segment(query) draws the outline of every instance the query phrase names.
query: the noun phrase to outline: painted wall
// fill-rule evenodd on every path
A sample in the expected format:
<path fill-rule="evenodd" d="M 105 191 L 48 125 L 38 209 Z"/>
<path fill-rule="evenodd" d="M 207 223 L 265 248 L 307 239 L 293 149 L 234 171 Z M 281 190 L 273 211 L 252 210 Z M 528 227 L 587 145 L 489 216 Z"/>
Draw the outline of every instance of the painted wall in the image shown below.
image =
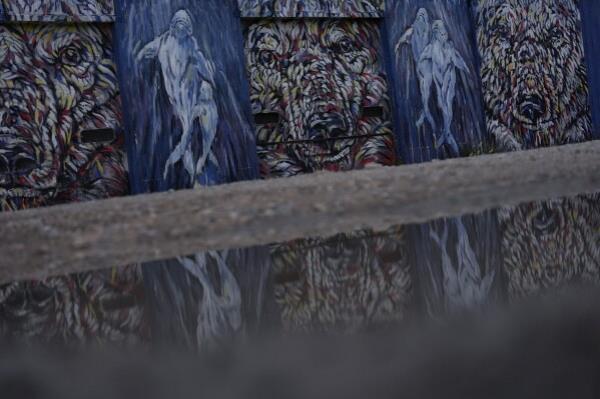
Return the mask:
<path fill-rule="evenodd" d="M 321 18 L 337 18 L 341 17 L 360 18 L 381 17 L 383 10 L 383 0 L 238 0 L 241 16 L 248 18 L 267 17 L 290 18 L 316 17 Z"/>
<path fill-rule="evenodd" d="M 580 1 L 582 24 L 582 31 L 584 42 L 584 51 L 587 56 L 585 58 L 587 65 L 587 71 L 590 93 L 590 105 L 592 114 L 593 130 L 593 135 L 595 139 L 600 138 L 600 68 L 598 65 L 598 58 L 595 54 L 600 54 L 600 42 L 596 39 L 598 35 L 598 31 L 597 22 L 600 18 L 600 3 L 592 0 Z"/>
<path fill-rule="evenodd" d="M 333 171 L 359 169 L 369 164 L 392 165 L 396 163 L 387 80 L 382 63 L 380 39 L 377 23 L 364 20 L 264 20 L 248 24 L 245 34 L 246 64 L 250 82 L 250 100 L 256 122 L 258 151 L 262 177 L 280 177 L 321 170 Z"/>
<path fill-rule="evenodd" d="M 246 65 L 250 83 L 250 99 L 255 121 L 261 176 L 267 178 L 291 176 L 325 170 L 332 171 L 353 170 L 375 165 L 395 165 L 397 161 L 395 142 L 392 130 L 391 105 L 378 21 L 363 19 L 318 20 L 299 18 L 293 20 L 272 18 L 246 21 L 245 38 Z M 373 232 L 365 231 L 323 239 L 317 238 L 276 245 L 271 248 L 267 296 L 265 300 L 263 319 L 287 332 L 329 331 L 347 332 L 364 330 L 379 323 L 404 320 L 413 304 L 413 281 L 407 261 L 403 228 L 388 234 L 373 236 Z"/>
<path fill-rule="evenodd" d="M 485 132 L 468 136 L 469 147 L 482 150 L 452 153 L 445 142 L 446 152 L 429 154 L 430 157 L 444 157 L 492 151 L 510 151 L 583 141 L 592 138 L 587 67 L 595 69 L 595 57 L 586 57 L 581 28 L 580 3 L 569 0 L 481 0 L 472 2 L 470 19 L 467 2 L 439 1 L 396 2 L 388 21 L 396 68 L 401 67 L 394 76 L 399 111 L 411 116 L 400 116 L 397 121 L 397 133 L 409 140 L 404 150 L 408 161 L 418 162 L 429 158 L 413 151 L 411 123 L 418 116 L 415 126 L 426 132 L 440 119 L 428 116 L 424 92 L 432 96 L 453 92 L 439 85 L 430 93 L 427 73 L 433 58 L 446 67 L 443 82 L 455 82 L 452 70 L 456 72 L 456 86 L 473 67 L 460 69 L 469 64 L 478 68 L 480 82 L 472 98 L 483 98 Z M 592 232 L 597 224 L 594 196 L 571 201 L 545 202 L 435 222 L 412 229 L 412 257 L 421 284 L 420 292 L 431 315 L 477 307 L 506 295 L 511 298 L 534 294 L 576 279 L 594 281 L 599 266 L 594 257 L 596 234 Z M 431 14 L 442 11 L 437 18 L 442 18 L 449 39 L 444 46 L 439 45 L 432 60 L 424 49 L 419 57 L 413 49 L 424 48 L 428 34 L 435 37 Z M 466 103 L 456 91 L 452 106 L 454 120 L 463 113 L 466 120 L 475 120 L 483 114 Z M 417 18 L 405 28 L 398 31 L 397 21 L 416 11 Z M 405 90 L 399 90 L 399 79 L 406 79 Z M 455 62 L 457 52 L 466 63 Z M 409 104 L 418 104 L 416 113 Z M 402 58 L 408 65 L 402 68 Z M 412 77 L 405 71 L 416 72 Z"/>
<path fill-rule="evenodd" d="M 114 21 L 114 9 L 113 0 L 3 0 L 0 3 L 3 9 L 3 19 L 10 21 L 15 21 L 24 22 L 31 21 L 38 22 L 42 21 L 98 22 L 110 22 Z"/>
<path fill-rule="evenodd" d="M 477 30 L 477 41 L 481 58 L 481 74 L 484 90 L 484 97 L 488 133 L 493 136 L 499 151 L 508 151 L 584 141 L 592 137 L 590 109 L 588 104 L 589 92 L 581 28 L 581 15 L 576 0 L 539 0 L 533 1 L 513 0 L 500 2 L 487 0 L 480 0 L 475 6 Z"/>
<path fill-rule="evenodd" d="M 400 152 L 404 160 L 409 163 L 477 154 L 488 151 L 490 144 L 485 133 L 481 97 L 481 86 L 478 74 L 477 52 L 473 42 L 473 29 L 469 7 L 465 1 L 447 0 L 409 0 L 387 2 L 386 29 L 389 42 L 391 72 L 395 98 L 396 133 Z"/>
<path fill-rule="evenodd" d="M 499 3 L 494 1 L 480 0 L 474 7 L 477 26 L 477 39 L 481 60 L 481 71 L 488 132 L 494 137 L 498 151 L 520 150 L 589 140 L 593 137 L 589 99 L 588 64 L 595 71 L 595 53 L 586 54 L 583 41 L 580 6 L 586 3 L 571 0 L 537 1 L 510 0 Z M 600 265 L 597 260 L 597 195 L 566 200 L 548 201 L 499 210 L 499 225 L 503 268 L 508 284 L 508 296 L 512 298 L 535 294 L 566 283 L 579 280 L 597 282 Z"/>
<path fill-rule="evenodd" d="M 5 211 L 126 195 L 129 191 L 121 125 L 122 115 L 115 67 L 112 57 L 112 41 L 110 27 L 91 23 L 59 24 L 43 22 L 59 8 L 50 9 L 45 2 L 5 2 L 4 7 L 12 21 L 31 21 L 26 24 L 19 22 L 0 25 L 0 95 L 2 99 L 0 107 L 0 210 Z M 19 338 L 39 338 L 44 340 L 107 341 L 130 341 L 144 335 L 144 321 L 141 290 L 141 269 L 132 266 L 123 268 L 26 282 L 17 282 L 0 286 L 0 333 Z M 62 4 L 61 12 L 75 12 L 74 4 Z M 80 4 L 79 12 L 88 10 Z"/>
<path fill-rule="evenodd" d="M 153 192 L 204 186 L 258 178 L 259 169 L 243 55 L 243 39 L 236 1 L 206 0 L 201 2 L 189 0 L 125 0 L 117 3 L 118 22 L 115 31 L 117 42 L 117 59 L 126 118 L 131 184 L 134 193 Z M 262 248 L 201 253 L 169 260 L 144 264 L 143 269 L 153 337 L 156 342 L 164 341 L 194 348 L 211 348 L 227 337 L 234 337 L 252 328 L 253 318 L 242 317 L 242 311 L 248 302 L 242 289 L 247 275 L 259 280 L 266 253 Z"/>
<path fill-rule="evenodd" d="M 414 281 L 406 254 L 407 249 L 403 228 L 397 228 L 380 235 L 369 231 L 339 235 L 326 239 L 311 239 L 273 246 L 271 255 L 272 260 L 269 296 L 272 323 L 288 333 L 301 332 L 328 332 L 345 333 L 363 331 L 378 325 L 406 320 L 414 305 Z"/>
<path fill-rule="evenodd" d="M 378 1 L 259 1 L 125 0 L 114 3 L 106 0 L 3 1 L 0 31 L 0 207 L 4 211 L 129 194 L 188 188 L 259 178 L 281 177 L 324 170 L 337 171 L 563 144 L 600 137 L 599 86 L 595 20 L 600 11 L 592 0 L 417 0 Z M 598 197 L 590 196 L 513 207 L 374 234 L 370 231 L 293 242 L 266 248 L 200 253 L 152 264 L 0 286 L 0 333 L 65 340 L 132 340 L 146 337 L 148 322 L 142 304 L 146 301 L 154 338 L 205 349 L 260 328 L 271 318 L 286 331 L 356 331 L 383 321 L 404 320 L 418 305 L 434 316 L 476 307 L 504 298 L 520 298 L 575 280 L 596 282 L 600 271 Z"/>

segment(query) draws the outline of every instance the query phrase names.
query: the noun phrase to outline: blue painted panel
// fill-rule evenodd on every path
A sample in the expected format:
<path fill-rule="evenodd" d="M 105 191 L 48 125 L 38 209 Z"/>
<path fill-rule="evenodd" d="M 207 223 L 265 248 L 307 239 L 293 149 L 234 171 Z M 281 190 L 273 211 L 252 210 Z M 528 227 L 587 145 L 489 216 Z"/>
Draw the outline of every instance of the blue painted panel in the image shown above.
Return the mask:
<path fill-rule="evenodd" d="M 289 18 L 301 18 L 305 17 L 320 18 L 378 18 L 382 16 L 384 7 L 384 0 L 238 0 L 241 16 L 247 18 L 266 17 Z"/>
<path fill-rule="evenodd" d="M 436 158 L 446 158 L 481 153 L 487 143 L 483 120 L 483 110 L 478 72 L 476 49 L 473 42 L 473 33 L 469 7 L 466 1 L 446 0 L 408 0 L 388 3 L 385 24 L 388 40 L 392 85 L 395 89 L 396 133 L 402 158 L 407 163 L 426 161 Z"/>
<path fill-rule="evenodd" d="M 130 135 L 129 150 L 131 179 L 134 193 L 184 188 L 255 178 L 259 174 L 245 77 L 241 29 L 234 1 L 207 0 L 200 3 L 188 0 L 154 1 L 131 0 L 117 3 L 119 21 L 116 25 L 117 56 L 127 129 Z"/>
<path fill-rule="evenodd" d="M 180 0 L 164 1 L 128 0 L 117 3 L 118 20 L 115 30 L 117 41 L 117 63 L 120 76 L 126 129 L 129 134 L 128 147 L 131 185 L 134 193 L 150 192 L 180 189 L 258 178 L 257 152 L 252 125 L 248 89 L 245 78 L 243 40 L 236 0 Z M 152 322 L 152 334 L 154 339 L 196 348 L 208 348 L 248 330 L 252 320 L 243 315 L 245 307 L 252 303 L 244 282 L 251 278 L 250 288 L 259 285 L 266 254 L 262 248 L 206 252 L 143 265 L 144 281 Z"/>
<path fill-rule="evenodd" d="M 593 126 L 593 137 L 600 140 L 600 27 L 599 23 L 600 19 L 600 3 L 596 0 L 582 0 L 580 3 L 582 19 L 582 26 L 585 54 L 588 70 L 588 76 L 590 99 L 590 104 Z"/>
<path fill-rule="evenodd" d="M 2 0 L 2 5 L 5 12 L 5 19 L 10 21 L 27 22 L 38 22 L 42 21 L 53 22 L 111 22 L 115 20 L 113 0 Z"/>

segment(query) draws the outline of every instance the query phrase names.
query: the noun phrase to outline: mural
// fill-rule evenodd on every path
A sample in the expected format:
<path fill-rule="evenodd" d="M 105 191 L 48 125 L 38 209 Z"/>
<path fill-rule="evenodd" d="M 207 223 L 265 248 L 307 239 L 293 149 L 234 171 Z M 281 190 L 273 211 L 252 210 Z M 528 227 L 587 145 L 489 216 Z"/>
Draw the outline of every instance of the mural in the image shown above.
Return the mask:
<path fill-rule="evenodd" d="M 407 162 L 419 162 L 437 158 L 455 157 L 480 152 L 487 143 L 482 116 L 481 92 L 476 63 L 476 53 L 471 40 L 472 35 L 470 14 L 466 3 L 458 3 L 454 0 L 407 0 L 388 3 L 388 32 L 393 45 L 392 66 L 397 108 L 396 113 L 398 124 L 400 150 Z"/>
<path fill-rule="evenodd" d="M 120 129 L 121 116 L 119 95 L 112 55 L 110 30 L 90 25 L 0 25 L 0 155 L 0 210 L 5 211 L 124 195 L 129 192 Z M 14 283 L 0 287 L 0 329 L 17 336 L 39 336 L 46 339 L 71 338 L 102 340 L 131 339 L 142 330 L 143 312 L 137 295 L 141 283 L 139 270 L 135 266 L 121 269 L 48 279 L 41 281 Z"/>
<path fill-rule="evenodd" d="M 238 0 L 241 16 L 249 18 L 256 17 L 300 18 L 305 17 L 328 17 L 332 18 L 343 17 L 363 18 L 367 17 L 381 17 L 383 10 L 383 0 Z"/>
<path fill-rule="evenodd" d="M 379 32 L 376 24 L 368 21 L 346 20 L 312 20 L 278 21 L 266 20 L 249 25 L 246 34 L 246 63 L 250 79 L 250 95 L 252 110 L 256 118 L 258 151 L 261 162 L 262 177 L 279 177 L 320 170 L 345 170 L 361 168 L 368 164 L 394 165 L 396 160 L 390 120 L 390 110 L 386 79 L 379 60 Z"/>
<path fill-rule="evenodd" d="M 0 335 L 23 341 L 29 339 L 48 341 L 56 343 L 91 343 L 106 342 L 135 343 L 148 338 L 147 321 L 144 310 L 144 297 L 141 270 L 138 266 L 128 266 L 122 268 L 50 278 L 31 282 L 15 282 L 0 287 Z"/>
<path fill-rule="evenodd" d="M 133 0 L 116 3 L 121 22 L 117 23 L 118 46 L 117 57 L 129 131 L 133 132 L 129 145 L 130 168 L 134 192 L 160 191 L 249 179 L 257 176 L 258 166 L 242 65 L 241 33 L 238 20 L 234 16 L 235 4 L 212 1 L 204 2 L 201 8 L 197 3 L 182 0 L 166 2 L 154 1 L 150 7 L 147 1 Z"/>
<path fill-rule="evenodd" d="M 498 151 L 520 150 L 583 141 L 592 138 L 587 77 L 581 28 L 581 17 L 578 2 L 573 0 L 507 0 L 503 2 L 480 0 L 474 6 L 477 25 L 477 41 L 481 57 L 481 77 L 483 82 L 488 132 L 494 137 Z M 499 209 L 499 218 L 503 267 L 508 283 L 508 295 L 513 299 L 533 294 L 574 281 L 598 282 L 598 219 L 597 196 L 541 202 Z"/>
<path fill-rule="evenodd" d="M 273 296 L 284 332 L 351 332 L 362 331 L 375 325 L 405 320 L 413 302 L 413 280 L 407 260 L 402 229 L 394 229 L 383 234 L 376 234 L 370 231 L 339 235 L 329 239 L 304 240 L 273 247 L 271 278 L 273 286 Z"/>
<path fill-rule="evenodd" d="M 259 169 L 243 61 L 243 38 L 235 0 L 206 0 L 201 2 L 186 0 L 159 1 L 127 0 L 116 3 L 118 19 L 115 29 L 118 40 L 117 59 L 124 102 L 126 125 L 131 133 L 128 144 L 131 183 L 134 193 L 153 192 L 204 186 L 257 178 Z M 256 302 L 253 293 L 254 280 L 259 279 L 266 264 L 265 250 L 252 249 L 199 253 L 175 259 L 143 265 L 144 282 L 150 311 L 152 334 L 155 341 L 203 350 L 211 349 L 250 330 L 257 317 L 242 317 L 243 311 Z M 247 273 L 255 272 L 251 284 L 246 282 Z"/>
<path fill-rule="evenodd" d="M 428 314 L 436 318 L 449 313 L 457 313 L 481 308 L 501 298 L 501 277 L 500 247 L 498 243 L 497 217 L 496 212 L 489 211 L 481 214 L 444 219 L 418 226 L 413 230 L 416 252 L 414 256 L 420 283 L 419 290 Z"/>
<path fill-rule="evenodd" d="M 52 21 L 103 22 L 111 22 L 115 20 L 114 11 L 113 0 L 2 0 L 0 4 L 4 10 L 3 16 L 5 20 L 24 22 L 34 21 L 38 22 L 43 21 Z"/>
<path fill-rule="evenodd" d="M 499 218 L 502 228 L 502 245 L 504 269 L 508 280 L 508 291 L 510 299 L 516 299 L 556 288 L 574 282 L 600 283 L 600 195 L 593 195 L 531 203 L 515 207 L 504 208 L 499 211 Z"/>
<path fill-rule="evenodd" d="M 600 139 L 600 66 L 598 61 L 598 57 L 594 57 L 594 54 L 600 54 L 600 44 L 596 39 L 598 35 L 598 26 L 597 21 L 600 20 L 600 3 L 592 1 L 580 1 L 579 4 L 581 12 L 582 24 L 582 33 L 585 50 L 585 54 L 592 55 L 585 58 L 587 65 L 589 90 L 590 94 L 589 98 L 592 117 L 593 135 L 595 139 Z"/>
<path fill-rule="evenodd" d="M 362 168 L 370 164 L 391 165 L 396 163 L 395 146 L 391 129 L 391 111 L 386 78 L 381 63 L 379 27 L 376 23 L 363 20 L 262 20 L 248 25 L 246 29 L 246 63 L 250 81 L 250 97 L 256 125 L 258 150 L 263 178 L 290 176 L 322 170 L 338 171 Z M 317 238 L 276 245 L 271 248 L 270 291 L 264 318 L 288 332 L 347 332 L 365 329 L 375 324 L 403 320 L 412 302 L 412 281 L 405 254 L 403 230 L 398 229 L 387 235 L 375 235 L 371 232 L 362 232 L 325 239 Z"/>
<path fill-rule="evenodd" d="M 481 58 L 481 77 L 483 82 L 488 132 L 494 137 L 499 152 L 577 142 L 591 138 L 591 123 L 588 102 L 588 89 L 581 31 L 581 16 L 575 0 L 509 0 L 505 1 L 479 0 L 475 6 L 477 23 L 477 41 Z"/>

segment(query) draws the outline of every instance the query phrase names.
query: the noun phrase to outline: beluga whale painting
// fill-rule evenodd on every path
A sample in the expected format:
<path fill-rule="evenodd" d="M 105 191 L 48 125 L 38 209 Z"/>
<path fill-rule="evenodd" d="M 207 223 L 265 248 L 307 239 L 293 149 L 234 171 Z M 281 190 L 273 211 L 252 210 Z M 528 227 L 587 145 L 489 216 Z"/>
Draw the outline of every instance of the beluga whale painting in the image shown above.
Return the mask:
<path fill-rule="evenodd" d="M 212 145 L 215 139 L 218 120 L 218 111 L 214 96 L 214 67 L 205 57 L 199 48 L 196 40 L 193 36 L 192 18 L 189 11 L 183 9 L 176 12 L 171 22 L 169 29 L 144 46 L 136 56 L 139 63 L 146 59 L 157 59 L 160 65 L 165 89 L 170 103 L 183 128 L 183 132 L 180 141 L 170 154 L 165 166 L 164 177 L 169 173 L 169 169 L 178 161 L 183 161 L 184 167 L 192 181 L 202 172 L 207 159 L 212 152 Z M 191 146 L 195 120 L 201 121 L 202 153 L 195 159 Z"/>
<path fill-rule="evenodd" d="M 121 0 L 116 5 L 116 56 L 122 92 L 131 186 L 134 194 L 192 188 L 201 189 L 206 186 L 258 178 L 257 150 L 254 137 L 247 84 L 245 78 L 241 27 L 236 0 Z M 247 328 L 248 320 L 241 318 L 244 275 L 262 277 L 263 258 L 261 248 L 189 254 L 175 259 L 142 264 L 147 302 L 151 313 L 153 337 L 158 341 L 164 340 L 199 349 L 212 347 L 227 336 L 234 336 Z"/>
<path fill-rule="evenodd" d="M 395 77 L 396 112 L 398 144 L 402 159 L 408 163 L 426 161 L 437 158 L 450 158 L 480 153 L 490 146 L 484 125 L 480 83 L 477 64 L 477 52 L 472 40 L 473 28 L 469 8 L 466 3 L 453 0 L 408 0 L 387 3 L 386 17 L 390 22 L 387 27 L 392 46 L 392 73 Z"/>

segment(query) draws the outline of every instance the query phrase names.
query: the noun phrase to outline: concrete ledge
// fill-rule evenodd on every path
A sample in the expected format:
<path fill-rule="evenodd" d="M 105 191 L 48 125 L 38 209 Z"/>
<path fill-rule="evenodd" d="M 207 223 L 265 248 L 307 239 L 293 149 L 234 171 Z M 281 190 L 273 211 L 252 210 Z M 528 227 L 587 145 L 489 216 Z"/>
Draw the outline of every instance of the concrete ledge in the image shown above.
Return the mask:
<path fill-rule="evenodd" d="M 0 281 L 14 280 L 98 269 L 130 263 L 165 259 L 204 250 L 254 246 L 312 236 L 325 236 L 367 228 L 382 230 L 394 225 L 423 222 L 437 218 L 478 212 L 503 205 L 514 205 L 528 201 L 600 191 L 600 141 L 551 148 L 434 162 L 423 164 L 339 173 L 321 173 L 284 179 L 238 183 L 203 189 L 143 195 L 0 214 Z"/>

